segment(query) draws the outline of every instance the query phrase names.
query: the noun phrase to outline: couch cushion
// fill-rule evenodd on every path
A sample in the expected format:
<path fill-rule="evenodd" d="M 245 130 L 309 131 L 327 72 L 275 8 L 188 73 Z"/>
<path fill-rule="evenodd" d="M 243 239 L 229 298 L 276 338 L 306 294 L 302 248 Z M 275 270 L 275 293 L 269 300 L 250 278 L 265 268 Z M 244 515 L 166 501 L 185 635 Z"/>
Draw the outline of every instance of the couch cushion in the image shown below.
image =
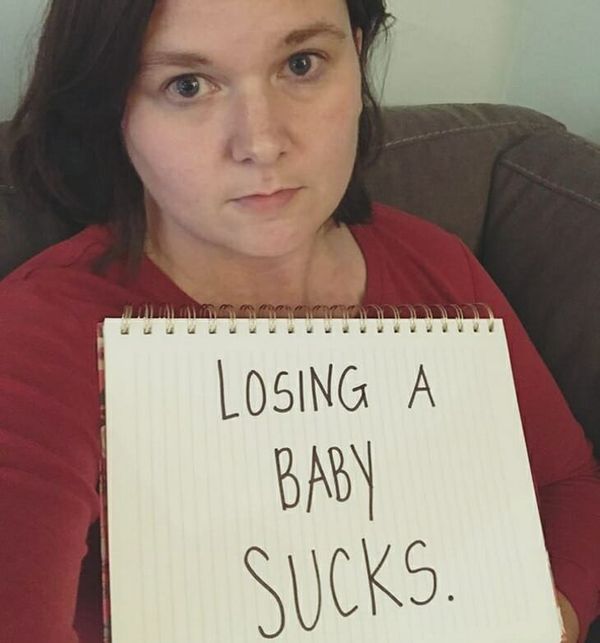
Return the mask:
<path fill-rule="evenodd" d="M 22 263 L 49 246 L 70 236 L 81 229 L 80 225 L 70 224 L 51 214 L 47 213 L 41 216 L 21 201 L 11 188 L 5 185 L 0 185 L 0 279 Z"/>
<path fill-rule="evenodd" d="M 0 185 L 5 186 L 9 183 L 7 175 L 6 164 L 6 137 L 8 122 L 0 122 Z"/>
<path fill-rule="evenodd" d="M 482 252 L 484 264 L 513 305 L 565 395 L 573 411 L 594 443 L 596 454 L 600 455 L 600 148 L 581 138 L 562 132 L 537 134 L 510 150 L 499 159 L 494 178 Z"/>
<path fill-rule="evenodd" d="M 457 234 L 478 254 L 494 164 L 499 154 L 535 132 L 542 130 L 564 130 L 564 125 L 532 109 L 505 105 L 479 104 L 439 105 L 388 107 L 385 111 L 386 141 L 383 153 L 377 164 L 370 170 L 367 183 L 373 197 L 377 200 L 424 217 Z"/>

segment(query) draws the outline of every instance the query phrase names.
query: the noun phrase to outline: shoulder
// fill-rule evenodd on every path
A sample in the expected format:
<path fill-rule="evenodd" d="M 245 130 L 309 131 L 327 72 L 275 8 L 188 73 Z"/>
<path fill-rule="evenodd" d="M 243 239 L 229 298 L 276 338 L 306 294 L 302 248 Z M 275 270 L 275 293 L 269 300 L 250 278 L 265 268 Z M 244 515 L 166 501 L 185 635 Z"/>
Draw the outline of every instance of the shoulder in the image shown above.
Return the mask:
<path fill-rule="evenodd" d="M 376 290 L 384 296 L 434 302 L 468 301 L 474 298 L 472 270 L 479 264 L 459 237 L 424 219 L 375 201 L 372 206 L 372 217 L 370 223 L 354 228 L 373 275 L 381 274 L 381 287 Z"/>
<path fill-rule="evenodd" d="M 67 395 L 66 382 L 72 391 L 77 391 L 79 399 L 94 401 L 97 323 L 114 308 L 118 311 L 110 282 L 94 274 L 92 266 L 109 246 L 109 233 L 101 226 L 92 226 L 73 237 L 49 248 L 23 264 L 0 282 L 0 334 L 3 339 L 3 358 L 0 362 L 0 377 L 12 387 L 13 392 L 24 387 L 41 399 L 63 401 Z"/>
<path fill-rule="evenodd" d="M 70 313 L 78 314 L 85 309 L 91 311 L 95 304 L 106 306 L 116 297 L 118 282 L 117 271 L 99 273 L 96 269 L 96 263 L 110 248 L 113 242 L 113 235 L 107 227 L 95 225 L 89 227 L 72 237 L 48 248 L 26 262 L 0 281 L 0 318 L 13 314 L 15 310 L 30 314 L 43 313 L 51 317 L 59 313 L 65 322 Z"/>
<path fill-rule="evenodd" d="M 465 248 L 464 244 L 456 235 L 425 219 L 379 202 L 373 202 L 372 231 L 386 247 L 396 248 L 400 246 L 408 246 L 419 252 L 420 256 L 425 257 L 430 255 L 435 257 L 439 260 L 445 257 L 460 258 L 464 260 Z"/>
<path fill-rule="evenodd" d="M 378 202 L 372 202 L 372 220 L 359 232 L 363 242 L 376 249 L 388 263 L 399 265 L 404 269 L 419 271 L 446 271 L 461 281 L 468 277 L 473 261 L 477 262 L 471 251 L 459 236 L 446 230 L 432 222 L 394 207 Z"/>
<path fill-rule="evenodd" d="M 11 288 L 20 283 L 41 278 L 46 278 L 55 272 L 63 269 L 86 270 L 109 248 L 113 238 L 107 227 L 96 225 L 92 225 L 70 238 L 53 245 L 31 258 L 8 275 L 0 283 L 0 288 Z"/>
<path fill-rule="evenodd" d="M 89 362 L 94 360 L 96 325 L 103 317 L 118 314 L 122 309 L 122 292 L 110 278 L 94 273 L 93 265 L 111 245 L 111 234 L 102 226 L 91 226 L 73 237 L 49 248 L 31 259 L 0 281 L 0 331 L 7 346 L 7 351 L 14 355 L 16 363 L 21 359 L 18 355 L 29 354 L 34 361 L 44 354 L 67 353 L 78 359 L 83 356 Z"/>

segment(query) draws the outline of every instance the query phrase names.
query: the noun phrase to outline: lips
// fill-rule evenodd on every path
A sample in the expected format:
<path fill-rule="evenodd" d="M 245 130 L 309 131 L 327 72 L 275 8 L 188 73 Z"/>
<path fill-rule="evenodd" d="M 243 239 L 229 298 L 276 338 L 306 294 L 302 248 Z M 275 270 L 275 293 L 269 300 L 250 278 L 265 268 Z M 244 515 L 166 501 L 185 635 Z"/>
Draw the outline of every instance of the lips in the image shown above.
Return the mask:
<path fill-rule="evenodd" d="M 241 207 L 259 211 L 265 211 L 282 208 L 290 202 L 300 190 L 299 187 L 294 189 L 286 189 L 277 191 L 267 195 L 261 195 L 259 194 L 246 196 L 241 198 L 235 199 L 234 202 Z"/>
<path fill-rule="evenodd" d="M 270 192 L 261 192 L 250 194 L 245 195 L 234 200 L 238 200 L 243 198 L 258 197 L 268 197 L 273 196 L 279 193 L 279 192 L 292 191 L 299 188 L 279 188 Z"/>

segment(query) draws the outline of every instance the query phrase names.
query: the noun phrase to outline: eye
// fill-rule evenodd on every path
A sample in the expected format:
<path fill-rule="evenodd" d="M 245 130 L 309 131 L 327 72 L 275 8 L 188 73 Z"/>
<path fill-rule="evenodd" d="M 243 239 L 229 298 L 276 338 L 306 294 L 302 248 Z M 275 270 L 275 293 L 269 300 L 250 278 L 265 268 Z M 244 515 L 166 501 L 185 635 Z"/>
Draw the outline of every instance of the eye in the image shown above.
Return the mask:
<path fill-rule="evenodd" d="M 168 93 L 174 93 L 177 98 L 189 101 L 201 94 L 203 84 L 209 84 L 208 80 L 199 75 L 191 74 L 187 74 L 175 78 L 170 81 L 165 88 Z M 288 59 L 288 65 L 298 79 L 302 82 L 306 79 L 307 81 L 316 77 L 317 73 L 313 71 L 315 59 L 319 61 L 324 61 L 326 57 L 321 54 L 313 52 L 300 52 L 295 54 Z"/>
<path fill-rule="evenodd" d="M 186 99 L 194 98 L 200 91 L 202 82 L 205 82 L 197 76 L 193 75 L 185 75 L 174 79 L 167 85 L 167 90 L 172 90 L 180 97 Z"/>
<path fill-rule="evenodd" d="M 312 52 L 300 52 L 290 57 L 288 63 L 290 69 L 301 78 L 309 76 L 314 76 L 314 74 L 310 74 L 313 67 L 313 59 L 322 60 L 324 59 L 323 55 Z"/>

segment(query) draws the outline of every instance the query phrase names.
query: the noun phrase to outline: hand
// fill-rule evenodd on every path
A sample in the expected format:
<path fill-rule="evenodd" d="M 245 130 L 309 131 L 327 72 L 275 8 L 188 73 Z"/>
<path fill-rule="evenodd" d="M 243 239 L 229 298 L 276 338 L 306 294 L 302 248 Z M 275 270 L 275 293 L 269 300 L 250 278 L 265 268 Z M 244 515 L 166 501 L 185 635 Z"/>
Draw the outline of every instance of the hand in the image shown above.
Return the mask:
<path fill-rule="evenodd" d="M 561 612 L 562 617 L 565 629 L 565 633 L 561 639 L 561 643 L 577 643 L 579 636 L 579 625 L 578 618 L 572 606 L 566 597 L 557 590 L 555 590 L 556 600 Z"/>

